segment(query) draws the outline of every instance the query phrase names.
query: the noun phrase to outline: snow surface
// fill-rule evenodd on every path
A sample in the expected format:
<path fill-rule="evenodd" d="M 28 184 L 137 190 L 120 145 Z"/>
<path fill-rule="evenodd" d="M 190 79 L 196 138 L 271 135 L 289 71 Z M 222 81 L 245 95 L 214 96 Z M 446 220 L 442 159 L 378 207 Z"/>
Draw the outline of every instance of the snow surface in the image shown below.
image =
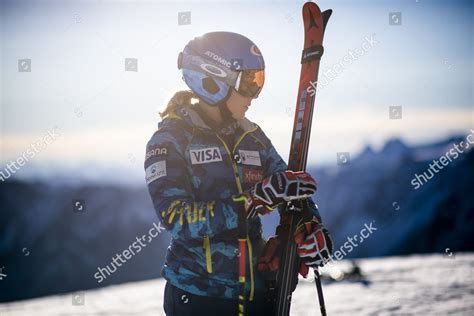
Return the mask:
<path fill-rule="evenodd" d="M 474 254 L 435 255 L 420 255 L 405 257 L 393 257 L 359 260 L 358 262 L 363 272 L 371 283 L 367 287 L 360 283 L 341 282 L 323 285 L 328 315 L 474 315 Z M 84 292 L 85 303 L 81 306 L 72 306 L 74 293 L 8 303 L 0 305 L 0 315 L 144 315 L 162 315 L 163 292 L 165 280 L 157 279 L 154 280 L 129 283 Z M 293 295 L 291 315 L 319 315 L 319 310 L 316 291 L 314 283 L 302 279 Z M 340 271 L 349 267 L 348 262 L 332 263 L 322 272 Z"/>

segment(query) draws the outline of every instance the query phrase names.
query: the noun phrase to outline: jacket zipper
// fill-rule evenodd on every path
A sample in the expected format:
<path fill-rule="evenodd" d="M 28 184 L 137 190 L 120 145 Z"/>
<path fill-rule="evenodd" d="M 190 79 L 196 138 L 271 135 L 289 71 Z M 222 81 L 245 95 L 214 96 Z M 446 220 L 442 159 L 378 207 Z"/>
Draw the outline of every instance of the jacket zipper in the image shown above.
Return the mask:
<path fill-rule="evenodd" d="M 217 135 L 216 135 L 224 146 L 231 160 L 237 187 L 239 193 L 243 193 L 237 166 L 233 154 L 239 144 L 247 134 L 251 133 L 258 129 L 258 127 L 243 133 L 239 138 L 235 144 L 232 153 L 229 149 L 227 145 L 223 139 Z M 254 293 L 254 280 L 252 260 L 252 248 L 250 240 L 247 235 L 247 242 L 249 262 L 250 278 L 250 290 L 249 301 L 253 301 Z"/>
<path fill-rule="evenodd" d="M 212 273 L 212 256 L 209 237 L 206 233 L 203 238 L 203 249 L 205 254 L 206 262 L 206 269 L 208 273 Z M 231 159 L 234 175 L 239 193 L 243 192 L 240 181 L 240 178 L 238 173 L 238 169 L 231 153 L 226 143 L 220 137 L 216 135 L 224 146 L 228 154 Z M 251 262 L 252 258 L 249 258 L 250 262 L 251 276 L 251 293 L 250 297 L 253 301 L 254 284 L 253 279 L 253 270 Z M 243 133 L 234 146 L 233 150 L 234 152 L 237 146 L 247 134 L 256 130 L 257 128 Z M 249 248 L 251 243 L 248 242 Z M 249 252 L 251 253 L 251 249 Z"/>

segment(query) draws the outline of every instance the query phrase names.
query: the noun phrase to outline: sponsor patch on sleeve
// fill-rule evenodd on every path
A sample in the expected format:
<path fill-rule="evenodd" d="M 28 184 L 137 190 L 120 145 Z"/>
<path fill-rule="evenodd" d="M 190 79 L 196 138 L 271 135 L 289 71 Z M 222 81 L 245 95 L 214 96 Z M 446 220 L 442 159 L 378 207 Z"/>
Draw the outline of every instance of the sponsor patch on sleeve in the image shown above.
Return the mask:
<path fill-rule="evenodd" d="M 263 180 L 264 176 L 263 170 L 256 169 L 252 169 L 244 167 L 243 169 L 243 173 L 244 177 L 243 182 L 247 184 L 254 184 Z"/>
<path fill-rule="evenodd" d="M 146 153 L 145 161 L 153 157 L 164 156 L 162 155 L 167 155 L 167 148 L 162 146 L 152 145 L 152 147 L 151 145 Z"/>
<path fill-rule="evenodd" d="M 154 181 L 164 176 L 166 176 L 166 161 L 159 161 L 154 163 L 147 167 L 145 171 L 146 175 L 146 183 L 149 184 Z"/>
<path fill-rule="evenodd" d="M 261 162 L 259 153 L 258 151 L 240 150 L 239 149 L 239 153 L 241 160 L 242 163 L 248 165 L 261 166 Z"/>

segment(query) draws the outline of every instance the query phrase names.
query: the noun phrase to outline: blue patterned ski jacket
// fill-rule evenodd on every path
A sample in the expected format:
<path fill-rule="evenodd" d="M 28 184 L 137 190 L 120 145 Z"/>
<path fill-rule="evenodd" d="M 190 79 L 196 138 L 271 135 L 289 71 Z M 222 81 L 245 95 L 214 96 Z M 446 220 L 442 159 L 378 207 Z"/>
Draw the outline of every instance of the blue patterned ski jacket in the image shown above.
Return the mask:
<path fill-rule="evenodd" d="M 238 295 L 238 260 L 237 213 L 243 206 L 233 201 L 232 196 L 252 188 L 254 184 L 274 172 L 286 170 L 287 166 L 259 126 L 245 118 L 239 122 L 240 128 L 232 134 L 234 145 L 226 144 L 224 137 L 206 125 L 197 112 L 189 105 L 179 107 L 158 124 L 158 129 L 147 144 L 145 162 L 146 181 L 154 207 L 161 222 L 172 235 L 172 239 L 166 255 L 162 276 L 173 285 L 185 291 L 198 295 L 237 299 Z M 262 228 L 260 217 L 248 221 L 246 289 L 250 300 L 264 290 L 264 283 L 262 277 L 256 270 L 257 259 L 265 243 L 262 237 Z M 316 206 L 311 202 L 315 215 L 319 217 Z"/>

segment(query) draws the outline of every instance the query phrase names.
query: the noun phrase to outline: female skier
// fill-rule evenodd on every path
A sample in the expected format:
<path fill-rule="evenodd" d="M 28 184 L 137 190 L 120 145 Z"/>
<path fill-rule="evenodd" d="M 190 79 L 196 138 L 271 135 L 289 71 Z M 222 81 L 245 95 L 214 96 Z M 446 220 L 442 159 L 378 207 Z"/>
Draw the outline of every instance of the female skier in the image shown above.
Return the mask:
<path fill-rule="evenodd" d="M 328 233 L 322 224 L 317 208 L 310 197 L 316 192 L 316 183 L 308 173 L 288 171 L 287 166 L 259 126 L 246 119 L 245 114 L 253 99 L 258 97 L 264 82 L 264 60 L 257 46 L 245 36 L 229 32 L 211 32 L 191 40 L 179 55 L 178 68 L 182 70 L 183 78 L 190 90 L 177 92 L 169 102 L 156 131 L 147 145 L 145 163 L 146 181 L 157 215 L 172 236 L 161 275 L 167 280 L 164 296 L 164 308 L 167 315 L 242 315 L 239 300 L 239 281 L 245 284 L 245 305 L 245 315 L 270 315 L 273 307 L 268 303 L 263 273 L 275 272 L 278 268 L 278 237 L 272 237 L 267 243 L 262 237 L 262 226 L 258 214 L 265 215 L 282 204 L 292 201 L 312 210 L 313 218 L 299 227 L 295 239 L 302 262 L 300 272 L 305 277 L 309 267 L 321 266 L 330 255 L 332 243 Z M 239 217 L 243 213 L 246 219 L 247 236 L 243 244 L 246 251 L 246 279 L 239 278 L 239 245 L 238 241 Z"/>

